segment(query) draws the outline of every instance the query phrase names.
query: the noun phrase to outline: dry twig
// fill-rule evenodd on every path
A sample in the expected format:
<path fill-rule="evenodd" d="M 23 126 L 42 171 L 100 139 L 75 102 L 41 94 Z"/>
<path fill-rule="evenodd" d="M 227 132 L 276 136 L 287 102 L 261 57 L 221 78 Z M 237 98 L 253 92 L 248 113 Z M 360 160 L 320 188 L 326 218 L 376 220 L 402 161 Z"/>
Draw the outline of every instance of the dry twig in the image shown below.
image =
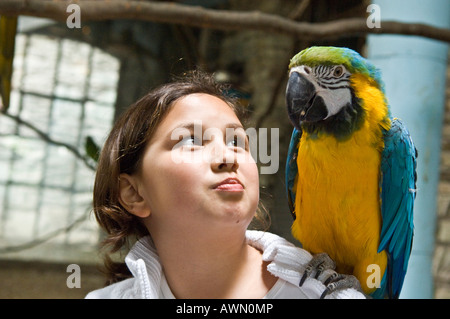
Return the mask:
<path fill-rule="evenodd" d="M 86 0 L 70 1 L 14 0 L 1 0 L 0 5 L 0 14 L 13 15 L 25 15 L 49 18 L 65 22 L 69 14 L 66 11 L 68 4 L 73 3 L 80 5 L 82 22 L 118 19 L 132 19 L 150 21 L 162 23 L 168 23 L 221 30 L 255 30 L 285 34 L 304 40 L 314 39 L 321 40 L 359 34 L 396 34 L 421 36 L 450 43 L 450 30 L 417 23 L 405 23 L 393 21 L 381 21 L 381 28 L 368 28 L 365 18 L 351 18 L 322 23 L 316 23 L 296 22 L 290 19 L 275 15 L 255 11 L 251 12 L 243 12 L 224 10 L 207 9 L 202 7 L 163 2 L 122 1 L 116 0 L 92 1 Z"/>

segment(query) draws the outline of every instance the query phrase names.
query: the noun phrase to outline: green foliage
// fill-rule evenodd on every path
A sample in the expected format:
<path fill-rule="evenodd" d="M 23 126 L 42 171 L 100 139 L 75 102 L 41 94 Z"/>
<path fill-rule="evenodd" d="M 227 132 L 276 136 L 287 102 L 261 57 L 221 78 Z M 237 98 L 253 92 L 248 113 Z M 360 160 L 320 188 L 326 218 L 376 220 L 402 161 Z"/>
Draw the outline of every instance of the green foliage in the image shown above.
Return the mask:
<path fill-rule="evenodd" d="M 98 162 L 100 151 L 101 150 L 100 148 L 94 141 L 91 136 L 87 136 L 85 142 L 85 150 L 88 157 L 92 159 L 96 162 Z"/>

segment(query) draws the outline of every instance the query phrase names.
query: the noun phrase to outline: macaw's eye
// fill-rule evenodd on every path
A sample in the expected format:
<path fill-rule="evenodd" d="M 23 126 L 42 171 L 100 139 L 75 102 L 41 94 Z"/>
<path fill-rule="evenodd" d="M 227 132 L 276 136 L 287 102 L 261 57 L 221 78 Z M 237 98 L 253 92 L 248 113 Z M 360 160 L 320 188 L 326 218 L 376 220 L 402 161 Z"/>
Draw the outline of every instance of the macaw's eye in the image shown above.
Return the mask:
<path fill-rule="evenodd" d="M 335 68 L 333 74 L 335 77 L 339 77 L 343 75 L 344 73 L 344 68 L 342 66 L 338 66 L 336 67 Z"/>

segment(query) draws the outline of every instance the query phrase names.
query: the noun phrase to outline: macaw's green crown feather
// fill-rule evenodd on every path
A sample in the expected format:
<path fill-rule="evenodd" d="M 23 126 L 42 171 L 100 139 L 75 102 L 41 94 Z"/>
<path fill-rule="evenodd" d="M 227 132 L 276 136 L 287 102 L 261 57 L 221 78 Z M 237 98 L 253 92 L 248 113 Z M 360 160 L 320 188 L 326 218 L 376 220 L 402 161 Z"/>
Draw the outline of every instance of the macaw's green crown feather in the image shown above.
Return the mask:
<path fill-rule="evenodd" d="M 382 91 L 384 91 L 384 86 L 381 77 L 380 71 L 370 62 L 361 56 L 355 51 L 348 48 L 338 47 L 329 47 L 313 46 L 300 52 L 292 58 L 289 65 L 289 69 L 296 66 L 305 65 L 312 67 L 320 65 L 344 65 L 349 72 L 354 73 L 359 73 L 367 76 L 375 80 Z"/>

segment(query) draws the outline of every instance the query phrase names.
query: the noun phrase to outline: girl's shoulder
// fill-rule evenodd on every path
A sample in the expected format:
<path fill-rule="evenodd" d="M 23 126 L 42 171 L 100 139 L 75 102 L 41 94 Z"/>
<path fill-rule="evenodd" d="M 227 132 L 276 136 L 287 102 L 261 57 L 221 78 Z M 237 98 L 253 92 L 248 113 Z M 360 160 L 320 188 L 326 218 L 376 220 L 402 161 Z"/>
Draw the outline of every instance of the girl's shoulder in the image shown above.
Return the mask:
<path fill-rule="evenodd" d="M 248 244 L 258 249 L 262 252 L 262 259 L 268 263 L 267 269 L 272 275 L 281 279 L 286 282 L 281 290 L 282 294 L 276 294 L 276 298 L 286 298 L 286 294 L 294 298 L 310 298 L 314 299 L 319 298 L 327 287 L 324 284 L 327 278 L 335 272 L 331 269 L 324 270 L 318 279 L 309 276 L 301 287 L 299 285 L 306 268 L 313 257 L 309 252 L 299 247 L 279 236 L 268 232 L 254 231 L 247 231 L 246 235 Z M 327 298 L 336 299 L 342 299 L 365 298 L 365 296 L 354 288 L 349 288 L 342 290 L 333 292 L 327 296 Z"/>

